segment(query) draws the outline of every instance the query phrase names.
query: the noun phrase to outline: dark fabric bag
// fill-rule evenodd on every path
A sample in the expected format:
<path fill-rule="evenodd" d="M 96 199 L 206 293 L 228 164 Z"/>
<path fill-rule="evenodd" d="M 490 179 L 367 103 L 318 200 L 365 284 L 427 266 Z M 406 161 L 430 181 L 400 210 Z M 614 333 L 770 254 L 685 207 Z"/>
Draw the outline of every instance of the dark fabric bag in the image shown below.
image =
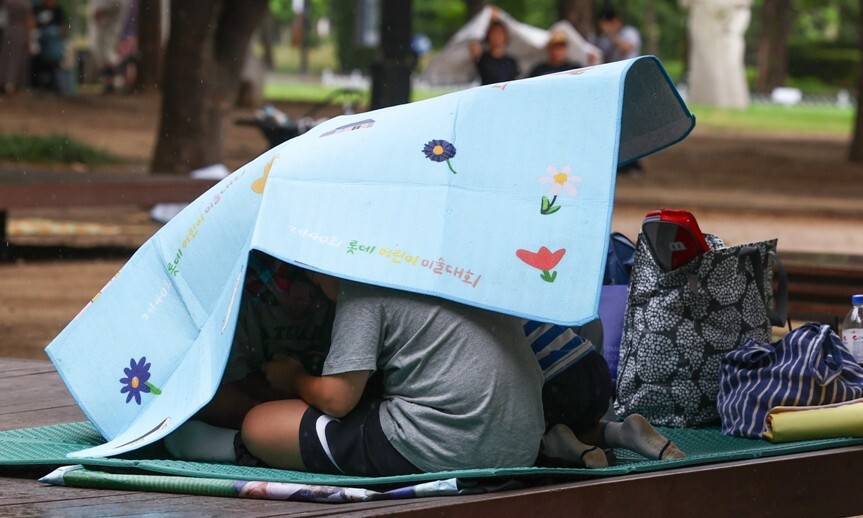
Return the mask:
<path fill-rule="evenodd" d="M 616 378 L 620 344 L 623 327 L 623 318 L 636 248 L 634 243 L 622 233 L 614 232 L 610 234 L 605 272 L 601 294 L 599 312 L 603 330 L 602 351 L 609 367 L 612 378 Z"/>
<path fill-rule="evenodd" d="M 829 326 L 810 323 L 799 327 L 774 344 L 751 340 L 725 355 L 721 364 L 721 387 L 718 399 L 718 409 L 721 417 L 723 434 L 761 439 L 766 429 L 766 418 L 770 410 L 778 406 L 799 406 L 822 405 L 845 402 L 863 397 L 863 369 Z"/>
<path fill-rule="evenodd" d="M 635 250 L 636 250 L 635 244 L 627 237 L 623 234 L 618 232 L 612 232 L 610 236 L 608 248 L 606 265 L 603 283 L 605 285 L 628 285 L 630 282 L 631 273 L 634 263 Z"/>
<path fill-rule="evenodd" d="M 769 343 L 773 325 L 784 325 L 787 305 L 787 282 L 776 253 L 776 240 L 725 248 L 719 238 L 707 235 L 711 250 L 683 266 L 669 272 L 662 271 L 653 258 L 643 237 L 639 235 L 626 310 L 618 363 L 615 411 L 620 417 L 639 412 L 655 425 L 685 427 L 715 424 L 719 419 L 716 402 L 719 389 L 720 361 L 726 353 L 750 339 Z M 773 309 L 774 295 L 772 286 L 774 264 L 779 274 L 776 309 Z"/>

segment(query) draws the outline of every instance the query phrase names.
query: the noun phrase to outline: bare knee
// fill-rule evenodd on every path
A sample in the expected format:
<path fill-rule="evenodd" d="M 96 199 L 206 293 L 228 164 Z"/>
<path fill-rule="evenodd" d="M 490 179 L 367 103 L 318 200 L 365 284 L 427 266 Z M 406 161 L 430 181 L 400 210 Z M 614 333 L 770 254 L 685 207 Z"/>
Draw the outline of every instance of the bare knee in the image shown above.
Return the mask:
<path fill-rule="evenodd" d="M 256 406 L 247 413 L 241 429 L 241 436 L 244 444 L 251 453 L 264 462 L 274 467 L 289 469 L 304 469 L 301 457 L 299 443 L 299 429 L 302 416 L 308 408 L 307 404 L 300 400 L 281 400 L 264 403 Z"/>
<path fill-rule="evenodd" d="M 271 420 L 272 411 L 268 407 L 271 403 L 264 403 L 255 406 L 247 412 L 242 422 L 241 431 L 241 436 L 244 444 L 251 449 L 251 446 L 266 439 L 267 431 L 267 422 Z"/>

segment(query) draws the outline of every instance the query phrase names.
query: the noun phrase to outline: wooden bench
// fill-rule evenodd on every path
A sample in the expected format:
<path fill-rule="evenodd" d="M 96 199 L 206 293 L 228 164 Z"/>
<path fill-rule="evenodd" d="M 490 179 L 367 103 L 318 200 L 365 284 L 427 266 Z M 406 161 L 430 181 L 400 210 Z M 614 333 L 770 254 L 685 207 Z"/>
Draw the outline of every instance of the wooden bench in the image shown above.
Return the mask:
<path fill-rule="evenodd" d="M 836 326 L 850 309 L 850 295 L 863 293 L 863 256 L 857 255 L 820 253 L 782 252 L 781 256 L 788 275 L 789 287 L 789 316 L 794 320 L 814 321 Z"/>
<path fill-rule="evenodd" d="M 30 208 L 131 205 L 150 206 L 160 203 L 187 203 L 195 199 L 216 183 L 212 180 L 201 180 L 165 175 L 121 174 L 113 173 L 79 173 L 62 171 L 0 170 L 0 246 L 6 243 L 7 214 L 9 210 Z"/>

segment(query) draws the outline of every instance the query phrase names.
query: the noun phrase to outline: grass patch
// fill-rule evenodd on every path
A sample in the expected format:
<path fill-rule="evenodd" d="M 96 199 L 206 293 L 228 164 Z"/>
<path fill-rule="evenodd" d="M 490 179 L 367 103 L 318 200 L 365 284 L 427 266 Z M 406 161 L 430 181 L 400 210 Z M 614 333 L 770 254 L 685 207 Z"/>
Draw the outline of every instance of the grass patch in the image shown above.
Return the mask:
<path fill-rule="evenodd" d="M 340 96 L 331 97 L 340 89 L 336 87 L 324 87 L 318 83 L 288 82 L 267 82 L 264 86 L 264 98 L 270 101 L 291 101 L 316 103 L 323 102 L 329 98 L 333 104 L 340 104 L 344 98 Z M 423 100 L 439 96 L 454 91 L 451 89 L 436 88 L 425 90 L 411 90 L 411 101 Z M 370 101 L 370 90 L 362 90 L 360 97 L 361 104 L 368 105 Z"/>
<path fill-rule="evenodd" d="M 76 141 L 63 134 L 55 134 L 47 136 L 34 136 L 22 134 L 0 134 L 0 159 L 16 162 L 39 163 L 80 163 L 88 165 L 99 165 L 122 162 L 119 158 L 108 153 Z"/>
<path fill-rule="evenodd" d="M 748 130 L 770 132 L 849 135 L 852 130 L 854 110 L 832 106 L 787 106 L 763 104 L 753 104 L 749 108 L 741 110 L 731 110 L 701 105 L 689 105 L 690 110 L 696 115 L 698 126 L 726 130 Z M 317 82 L 268 82 L 264 89 L 265 98 L 269 100 L 284 100 L 314 102 L 323 102 L 339 88 L 325 88 Z M 427 99 L 447 93 L 452 90 L 440 89 L 412 90 L 411 101 Z M 360 105 L 368 106 L 371 94 L 365 90 L 360 97 Z M 341 104 L 343 97 L 338 96 L 333 99 L 333 104 Z"/>
<path fill-rule="evenodd" d="M 742 110 L 731 110 L 699 105 L 689 105 L 690 110 L 695 114 L 697 125 L 714 129 L 738 130 L 743 129 L 769 132 L 834 134 L 849 135 L 852 129 L 854 110 L 828 106 L 785 106 L 756 104 Z"/>
<path fill-rule="evenodd" d="M 339 90 L 339 88 L 324 87 L 318 83 L 282 82 L 275 83 L 271 82 L 267 82 L 264 86 L 264 90 L 263 94 L 265 99 L 273 101 L 284 101 L 311 102 L 315 103 L 322 102 Z M 368 101 L 368 93 L 364 92 L 365 103 Z M 333 101 L 339 102 L 340 98 Z"/>
<path fill-rule="evenodd" d="M 328 41 L 324 41 L 319 44 L 308 49 L 307 73 L 319 74 L 325 69 L 338 69 L 338 63 L 335 47 L 333 43 Z M 300 70 L 301 60 L 300 49 L 289 45 L 277 45 L 273 47 L 273 53 L 274 69 L 279 72 L 292 73 L 298 73 Z M 259 49 L 257 53 L 262 54 L 262 49 Z"/>

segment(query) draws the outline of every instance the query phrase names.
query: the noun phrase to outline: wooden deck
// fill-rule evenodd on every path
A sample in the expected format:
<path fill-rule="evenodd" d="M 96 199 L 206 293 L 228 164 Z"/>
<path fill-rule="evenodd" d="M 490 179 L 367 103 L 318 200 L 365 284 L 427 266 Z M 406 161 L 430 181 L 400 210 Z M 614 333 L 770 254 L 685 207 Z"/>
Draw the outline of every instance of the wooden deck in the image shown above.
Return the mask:
<path fill-rule="evenodd" d="M 409 501 L 348 504 L 314 504 L 107 490 L 95 490 L 41 485 L 36 479 L 49 471 L 49 467 L 23 468 L 0 468 L 0 516 L 50 515 L 65 516 L 172 515 L 207 516 L 296 516 L 351 515 L 478 516 L 663 516 L 673 514 L 707 516 L 752 515 L 845 516 L 863 513 L 863 501 L 859 497 L 859 474 L 863 469 L 863 445 L 768 459 L 733 462 L 652 473 L 540 486 L 485 495 L 418 499 Z M 0 359 L 0 430 L 78 421 L 85 419 L 49 362 L 28 360 Z"/>

